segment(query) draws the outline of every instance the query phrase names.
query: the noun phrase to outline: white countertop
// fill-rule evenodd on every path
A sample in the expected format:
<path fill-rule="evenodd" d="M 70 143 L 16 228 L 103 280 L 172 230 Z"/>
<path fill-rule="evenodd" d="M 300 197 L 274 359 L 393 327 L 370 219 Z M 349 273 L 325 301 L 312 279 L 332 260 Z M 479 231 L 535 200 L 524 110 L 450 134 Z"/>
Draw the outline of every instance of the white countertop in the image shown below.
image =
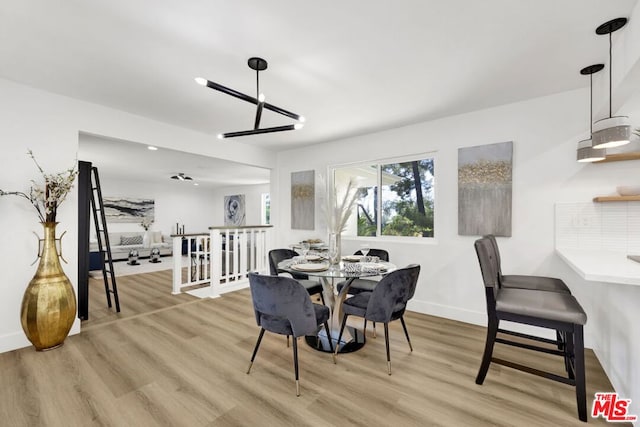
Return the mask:
<path fill-rule="evenodd" d="M 556 248 L 556 253 L 566 262 L 582 277 L 586 280 L 603 282 L 618 283 L 632 285 L 640 285 L 640 263 L 627 259 L 627 254 L 619 252 L 600 250 L 571 249 L 563 248 Z"/>

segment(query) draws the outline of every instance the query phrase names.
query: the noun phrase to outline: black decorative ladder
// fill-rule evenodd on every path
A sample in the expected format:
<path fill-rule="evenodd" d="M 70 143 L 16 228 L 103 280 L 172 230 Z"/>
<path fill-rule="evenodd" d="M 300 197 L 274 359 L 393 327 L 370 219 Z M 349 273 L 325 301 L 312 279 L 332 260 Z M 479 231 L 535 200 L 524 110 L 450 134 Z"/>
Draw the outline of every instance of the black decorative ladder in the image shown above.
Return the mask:
<path fill-rule="evenodd" d="M 116 312 L 120 312 L 120 307 L 112 256 L 103 201 L 97 166 L 91 166 L 90 182 L 91 188 L 91 204 L 97 238 L 106 295 L 109 309 L 112 307 L 111 294 L 113 294 L 116 308 Z"/>

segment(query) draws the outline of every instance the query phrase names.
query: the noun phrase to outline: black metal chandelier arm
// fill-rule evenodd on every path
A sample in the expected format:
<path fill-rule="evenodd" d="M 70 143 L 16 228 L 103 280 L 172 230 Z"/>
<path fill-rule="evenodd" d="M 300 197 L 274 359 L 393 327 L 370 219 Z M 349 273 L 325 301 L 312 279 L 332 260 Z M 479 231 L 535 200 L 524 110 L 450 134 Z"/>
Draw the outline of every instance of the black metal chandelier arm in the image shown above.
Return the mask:
<path fill-rule="evenodd" d="M 232 96 L 247 102 L 252 103 L 257 105 L 260 102 L 255 98 L 240 92 L 217 83 L 207 80 L 206 86 L 213 89 L 217 90 Z"/>
<path fill-rule="evenodd" d="M 254 125 L 254 130 L 260 129 L 259 128 L 260 122 L 263 108 L 264 106 L 264 102 L 259 102 L 257 108 L 255 120 Z"/>
<path fill-rule="evenodd" d="M 208 80 L 206 86 L 213 89 L 217 90 L 237 98 L 250 103 L 257 105 L 260 103 L 258 99 L 222 85 Z M 289 111 L 271 104 L 264 102 L 264 108 L 271 111 L 278 113 L 291 118 L 295 120 L 301 120 L 301 116 Z"/>
<path fill-rule="evenodd" d="M 264 108 L 291 118 L 298 121 L 303 121 L 301 116 L 292 112 L 286 110 L 271 104 L 267 103 L 265 103 Z"/>
<path fill-rule="evenodd" d="M 296 129 L 295 125 L 291 124 L 292 125 L 287 125 L 267 128 L 247 130 L 244 131 L 230 132 L 222 134 L 222 138 L 228 138 L 244 136 L 260 134 L 276 132 L 295 130 Z"/>

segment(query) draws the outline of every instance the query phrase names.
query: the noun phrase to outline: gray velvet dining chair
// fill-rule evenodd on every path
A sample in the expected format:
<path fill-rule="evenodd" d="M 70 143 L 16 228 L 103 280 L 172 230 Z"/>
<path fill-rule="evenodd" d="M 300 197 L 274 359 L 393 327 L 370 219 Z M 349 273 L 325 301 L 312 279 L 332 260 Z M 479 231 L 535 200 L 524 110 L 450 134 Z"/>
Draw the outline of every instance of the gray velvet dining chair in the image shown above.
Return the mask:
<path fill-rule="evenodd" d="M 368 279 L 364 279 L 356 278 L 351 284 L 348 290 L 348 294 L 354 295 L 358 294 L 362 292 L 371 292 L 374 288 L 378 282 L 378 280 Z M 388 251 L 381 249 L 377 249 L 371 248 L 368 253 L 368 256 L 377 257 L 382 261 L 389 262 L 389 255 Z M 347 281 L 341 281 L 336 286 L 339 293 L 345 285 Z M 360 249 L 353 254 L 356 255 L 363 255 Z"/>
<path fill-rule="evenodd" d="M 279 263 L 285 260 L 290 259 L 299 255 L 296 251 L 284 248 L 282 249 L 274 249 L 270 251 L 268 255 L 270 271 L 271 275 L 276 276 L 283 272 L 285 272 L 277 267 Z M 310 280 L 308 275 L 300 273 L 292 273 L 286 272 L 300 282 L 310 295 L 320 294 L 319 295 L 324 306 L 325 305 L 325 301 L 323 293 L 323 286 L 318 280 Z"/>
<path fill-rule="evenodd" d="M 313 303 L 304 287 L 297 280 L 286 277 L 261 275 L 253 272 L 248 275 L 254 310 L 257 324 L 261 329 L 246 373 L 249 374 L 262 340 L 265 330 L 276 334 L 292 336 L 296 394 L 300 396 L 297 337 L 307 335 L 315 335 L 322 325 L 330 337 L 328 322 L 330 314 L 329 308 L 323 305 Z M 329 339 L 329 345 L 332 352 L 334 347 Z"/>
<path fill-rule="evenodd" d="M 348 294 L 356 295 L 362 292 L 372 292 L 379 280 L 373 279 L 356 278 L 351 283 L 348 289 Z M 389 254 L 387 250 L 382 249 L 370 248 L 367 256 L 372 256 L 377 257 L 382 261 L 389 262 Z M 336 286 L 338 292 L 341 292 L 347 281 L 341 281 Z M 373 321 L 373 337 L 376 338 L 376 325 Z M 353 255 L 362 255 L 361 250 L 357 250 Z M 366 335 L 366 325 L 364 332 Z"/>
<path fill-rule="evenodd" d="M 395 270 L 384 276 L 377 284 L 372 292 L 362 292 L 345 300 L 342 305 L 343 315 L 337 343 L 339 343 L 345 328 L 348 316 L 356 316 L 364 318 L 365 330 L 367 320 L 384 324 L 386 350 L 388 374 L 391 375 L 391 368 L 388 323 L 395 320 L 400 320 L 411 352 L 413 350 L 408 331 L 403 317 L 405 312 L 407 303 L 414 295 L 420 271 L 420 265 L 412 264 L 406 267 Z M 336 362 L 337 351 L 334 351 L 334 362 Z"/>

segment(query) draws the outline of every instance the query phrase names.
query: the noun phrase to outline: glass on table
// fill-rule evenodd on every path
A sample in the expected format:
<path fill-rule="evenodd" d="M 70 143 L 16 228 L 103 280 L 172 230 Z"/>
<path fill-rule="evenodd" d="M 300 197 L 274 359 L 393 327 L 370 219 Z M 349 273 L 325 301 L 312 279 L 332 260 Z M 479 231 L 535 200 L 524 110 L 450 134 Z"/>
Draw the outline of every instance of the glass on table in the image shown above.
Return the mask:
<path fill-rule="evenodd" d="M 361 254 L 365 257 L 367 256 L 370 250 L 370 246 L 367 244 L 363 244 L 361 245 L 360 246 L 360 250 Z"/>
<path fill-rule="evenodd" d="M 307 255 L 310 249 L 310 244 L 307 242 L 302 242 L 301 245 L 301 249 L 303 257 L 303 260 L 306 261 L 307 259 Z"/>

